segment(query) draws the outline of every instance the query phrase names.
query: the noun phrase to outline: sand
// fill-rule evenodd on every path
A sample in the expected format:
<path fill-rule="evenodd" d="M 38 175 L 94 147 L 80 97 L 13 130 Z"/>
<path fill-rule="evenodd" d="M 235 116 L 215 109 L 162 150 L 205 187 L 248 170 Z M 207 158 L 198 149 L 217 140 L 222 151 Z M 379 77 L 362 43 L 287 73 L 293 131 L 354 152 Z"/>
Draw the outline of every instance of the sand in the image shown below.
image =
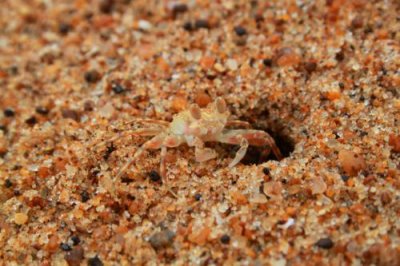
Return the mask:
<path fill-rule="evenodd" d="M 400 265 L 400 96 L 400 6 L 398 1 L 335 0 L 321 1 L 212 1 L 76 0 L 72 1 L 2 0 L 0 11 L 0 265 L 351 265 Z M 218 97 L 225 99 L 232 118 L 249 122 L 252 128 L 267 131 L 275 139 L 285 158 L 279 161 L 272 155 L 266 157 L 264 148 L 250 148 L 244 160 L 233 168 L 227 167 L 239 147 L 226 144 L 208 143 L 219 154 L 216 158 L 202 163 L 196 162 L 193 148 L 186 145 L 168 149 L 165 159 L 167 167 L 166 176 L 159 176 L 160 150 L 148 150 L 118 179 L 116 174 L 149 137 L 129 134 L 133 129 L 158 127 L 156 122 L 139 122 L 139 118 L 168 121 L 194 102 L 203 108 Z"/>

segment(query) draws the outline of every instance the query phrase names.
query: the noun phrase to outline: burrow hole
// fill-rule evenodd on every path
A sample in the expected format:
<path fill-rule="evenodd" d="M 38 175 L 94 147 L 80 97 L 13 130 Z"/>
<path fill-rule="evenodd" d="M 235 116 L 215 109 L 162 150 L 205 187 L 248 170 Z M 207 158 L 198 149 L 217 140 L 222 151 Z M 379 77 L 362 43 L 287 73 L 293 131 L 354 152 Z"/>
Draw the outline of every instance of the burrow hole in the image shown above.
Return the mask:
<path fill-rule="evenodd" d="M 285 126 L 284 122 L 277 119 L 271 119 L 268 111 L 269 110 L 265 109 L 261 111 L 254 114 L 250 114 L 239 118 L 250 123 L 253 129 L 262 130 L 270 134 L 275 141 L 282 154 L 284 158 L 288 157 L 294 151 L 295 145 L 294 139 L 290 137 L 290 133 L 289 129 Z M 245 156 L 241 162 L 246 165 L 257 164 L 261 164 L 270 160 L 277 160 L 272 150 L 267 156 L 265 152 L 266 147 L 261 147 L 249 146 L 249 147 Z"/>

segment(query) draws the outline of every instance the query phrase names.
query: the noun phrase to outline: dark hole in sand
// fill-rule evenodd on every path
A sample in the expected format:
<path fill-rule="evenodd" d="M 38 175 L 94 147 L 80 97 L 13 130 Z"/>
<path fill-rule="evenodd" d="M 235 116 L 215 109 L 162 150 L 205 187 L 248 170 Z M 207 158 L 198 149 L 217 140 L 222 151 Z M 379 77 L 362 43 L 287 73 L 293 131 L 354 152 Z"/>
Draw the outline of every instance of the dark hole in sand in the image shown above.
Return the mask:
<path fill-rule="evenodd" d="M 278 119 L 271 119 L 269 111 L 266 109 L 258 111 L 240 118 L 240 120 L 246 121 L 251 124 L 251 129 L 263 130 L 271 135 L 282 154 L 283 158 L 288 157 L 294 151 L 295 145 L 294 140 L 290 137 L 289 132 L 286 127 L 283 121 L 279 121 Z M 270 160 L 277 160 L 277 159 L 273 152 L 267 147 L 261 147 L 249 146 L 245 156 L 240 163 L 247 165 L 256 164 L 260 164 L 266 162 Z M 234 149 L 233 154 L 237 151 L 239 147 Z"/>
<path fill-rule="evenodd" d="M 278 160 L 271 150 L 268 154 L 269 147 L 261 147 L 249 146 L 245 156 L 240 163 L 247 165 L 256 164 L 260 164 L 266 162 L 270 160 Z M 290 137 L 286 135 L 281 131 L 276 132 L 265 130 L 267 132 L 272 136 L 281 152 L 284 158 L 289 156 L 292 151 L 293 153 L 294 147 L 294 141 Z"/>

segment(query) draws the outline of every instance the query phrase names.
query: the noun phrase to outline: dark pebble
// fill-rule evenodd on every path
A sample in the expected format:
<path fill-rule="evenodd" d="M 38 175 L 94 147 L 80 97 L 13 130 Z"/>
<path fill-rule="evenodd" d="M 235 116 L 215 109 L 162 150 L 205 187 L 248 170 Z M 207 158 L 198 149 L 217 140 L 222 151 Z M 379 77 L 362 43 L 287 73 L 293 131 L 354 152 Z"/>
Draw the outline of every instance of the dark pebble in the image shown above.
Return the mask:
<path fill-rule="evenodd" d="M 323 238 L 319 240 L 314 244 L 318 247 L 325 249 L 329 249 L 333 247 L 334 245 L 333 241 L 329 238 Z"/>
<path fill-rule="evenodd" d="M 342 174 L 341 177 L 344 182 L 348 181 L 349 180 L 349 176 Z"/>
<path fill-rule="evenodd" d="M 243 36 L 247 34 L 247 30 L 244 28 L 240 26 L 236 26 L 235 28 L 234 26 L 234 30 L 236 34 L 236 35 L 241 36 Z"/>
<path fill-rule="evenodd" d="M 99 72 L 95 70 L 89 70 L 91 71 L 87 71 L 84 75 L 84 78 L 87 82 L 92 83 L 94 83 L 98 81 L 101 77 Z"/>
<path fill-rule="evenodd" d="M 121 179 L 121 183 L 129 184 L 133 182 L 133 180 L 129 178 L 125 177 L 122 177 Z"/>
<path fill-rule="evenodd" d="M 19 74 L 18 73 L 18 67 L 14 65 L 15 66 L 11 66 L 9 69 L 10 74 L 15 75 Z"/>
<path fill-rule="evenodd" d="M 3 125 L 0 125 L 0 130 L 4 132 L 5 134 L 7 131 L 7 127 Z"/>
<path fill-rule="evenodd" d="M 113 144 L 112 142 L 111 145 L 107 146 L 107 148 L 104 155 L 103 156 L 104 160 L 108 160 L 108 159 L 112 152 L 114 152 L 116 149 Z"/>
<path fill-rule="evenodd" d="M 272 59 L 264 59 L 263 62 L 264 66 L 269 67 L 271 67 L 273 62 Z"/>
<path fill-rule="evenodd" d="M 263 173 L 266 175 L 269 175 L 270 173 L 270 169 L 268 167 L 264 167 L 263 169 Z"/>
<path fill-rule="evenodd" d="M 161 180 L 161 177 L 157 171 L 153 170 L 151 171 L 150 171 L 148 175 L 149 175 L 150 180 L 154 182 L 157 182 Z"/>
<path fill-rule="evenodd" d="M 253 67 L 256 60 L 253 58 L 253 57 L 249 59 L 249 64 L 252 68 Z"/>
<path fill-rule="evenodd" d="M 26 123 L 31 126 L 35 125 L 37 122 L 37 120 L 35 116 L 33 116 L 25 120 L 25 124 Z"/>
<path fill-rule="evenodd" d="M 345 86 L 343 82 L 339 82 L 339 84 L 338 84 L 341 89 L 344 89 L 345 87 Z"/>
<path fill-rule="evenodd" d="M 7 117 L 13 117 L 15 114 L 14 110 L 10 108 L 6 108 L 4 111 L 4 115 Z"/>
<path fill-rule="evenodd" d="M 357 29 L 363 27 L 363 20 L 361 16 L 357 16 L 352 20 L 351 25 L 354 29 Z"/>
<path fill-rule="evenodd" d="M 127 197 L 128 199 L 132 201 L 136 200 L 136 197 L 133 195 L 128 194 Z"/>
<path fill-rule="evenodd" d="M 80 121 L 80 115 L 76 110 L 68 109 L 63 109 L 62 112 L 62 117 L 64 118 L 68 118 L 74 120 L 78 122 Z"/>
<path fill-rule="evenodd" d="M 171 245 L 173 240 L 175 236 L 175 233 L 168 229 L 166 229 L 162 231 L 154 234 L 150 237 L 149 241 L 152 247 L 157 250 L 158 249 Z"/>
<path fill-rule="evenodd" d="M 43 115 L 47 115 L 49 112 L 49 110 L 45 107 L 39 106 L 37 107 L 36 107 L 35 111 L 39 114 Z"/>
<path fill-rule="evenodd" d="M 202 28 L 209 29 L 210 27 L 208 21 L 203 19 L 199 19 L 195 21 L 195 28 L 198 29 Z"/>
<path fill-rule="evenodd" d="M 60 23 L 59 26 L 58 30 L 60 31 L 58 32 L 62 34 L 65 35 L 69 32 L 70 32 L 72 28 L 70 24 L 64 23 Z"/>
<path fill-rule="evenodd" d="M 94 102 L 90 100 L 88 100 L 84 102 L 84 111 L 88 111 L 89 112 L 94 110 L 94 106 L 95 106 Z"/>
<path fill-rule="evenodd" d="M 103 263 L 97 255 L 95 257 L 88 259 L 88 266 L 101 266 L 105 265 Z"/>
<path fill-rule="evenodd" d="M 172 9 L 173 14 L 176 15 L 180 13 L 184 13 L 184 12 L 188 11 L 188 6 L 185 4 L 175 4 Z"/>
<path fill-rule="evenodd" d="M 264 21 L 264 17 L 260 14 L 256 14 L 254 17 L 254 21 L 255 19 L 256 23 L 260 23 L 260 22 Z"/>
<path fill-rule="evenodd" d="M 72 250 L 71 246 L 65 243 L 61 243 L 60 246 L 60 248 L 64 251 L 71 251 Z"/>
<path fill-rule="evenodd" d="M 87 202 L 90 198 L 89 193 L 86 191 L 82 191 L 81 194 L 81 201 L 83 202 Z"/>
<path fill-rule="evenodd" d="M 315 71 L 317 67 L 317 64 L 314 62 L 306 62 L 304 65 L 305 70 L 309 73 L 311 73 Z"/>
<path fill-rule="evenodd" d="M 112 85 L 112 89 L 115 94 L 120 94 L 124 92 L 125 92 L 125 88 L 121 85 L 117 83 L 116 83 Z"/>
<path fill-rule="evenodd" d="M 114 5 L 114 0 L 100 0 L 99 5 L 99 10 L 104 13 L 111 13 L 113 9 Z"/>
<path fill-rule="evenodd" d="M 200 201 L 202 196 L 200 193 L 196 193 L 194 196 L 194 197 L 196 201 Z"/>
<path fill-rule="evenodd" d="M 4 184 L 6 188 L 9 188 L 13 185 L 10 179 L 6 179 Z"/>
<path fill-rule="evenodd" d="M 221 236 L 220 241 L 222 244 L 229 244 L 230 240 L 230 237 L 227 235 L 225 234 Z"/>
<path fill-rule="evenodd" d="M 79 244 L 81 241 L 79 237 L 75 235 L 71 237 L 71 240 L 74 246 Z"/>
<path fill-rule="evenodd" d="M 64 257 L 64 258 L 67 262 L 69 266 L 79 266 L 83 260 L 84 258 L 84 251 L 82 247 L 81 246 L 77 246 L 72 250 L 68 252 L 67 253 Z"/>
<path fill-rule="evenodd" d="M 341 51 L 339 52 L 335 55 L 335 59 L 339 62 L 343 61 L 345 57 L 344 54 L 344 53 L 345 52 Z"/>
<path fill-rule="evenodd" d="M 193 28 L 193 24 L 189 21 L 187 23 L 186 21 L 183 25 L 183 28 L 187 31 L 191 31 L 195 28 Z"/>

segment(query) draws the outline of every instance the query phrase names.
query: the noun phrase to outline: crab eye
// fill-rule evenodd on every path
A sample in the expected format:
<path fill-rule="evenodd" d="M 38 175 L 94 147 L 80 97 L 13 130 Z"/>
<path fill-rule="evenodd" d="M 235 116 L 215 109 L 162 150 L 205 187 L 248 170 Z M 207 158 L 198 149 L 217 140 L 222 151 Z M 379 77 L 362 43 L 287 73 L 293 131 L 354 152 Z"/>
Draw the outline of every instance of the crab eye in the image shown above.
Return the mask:
<path fill-rule="evenodd" d="M 227 108 L 226 106 L 226 102 L 221 98 L 220 97 L 216 99 L 216 107 L 219 113 L 222 113 L 226 112 Z"/>
<path fill-rule="evenodd" d="M 191 105 L 189 109 L 192 117 L 197 120 L 201 119 L 201 111 L 198 105 L 192 104 L 194 105 Z"/>

